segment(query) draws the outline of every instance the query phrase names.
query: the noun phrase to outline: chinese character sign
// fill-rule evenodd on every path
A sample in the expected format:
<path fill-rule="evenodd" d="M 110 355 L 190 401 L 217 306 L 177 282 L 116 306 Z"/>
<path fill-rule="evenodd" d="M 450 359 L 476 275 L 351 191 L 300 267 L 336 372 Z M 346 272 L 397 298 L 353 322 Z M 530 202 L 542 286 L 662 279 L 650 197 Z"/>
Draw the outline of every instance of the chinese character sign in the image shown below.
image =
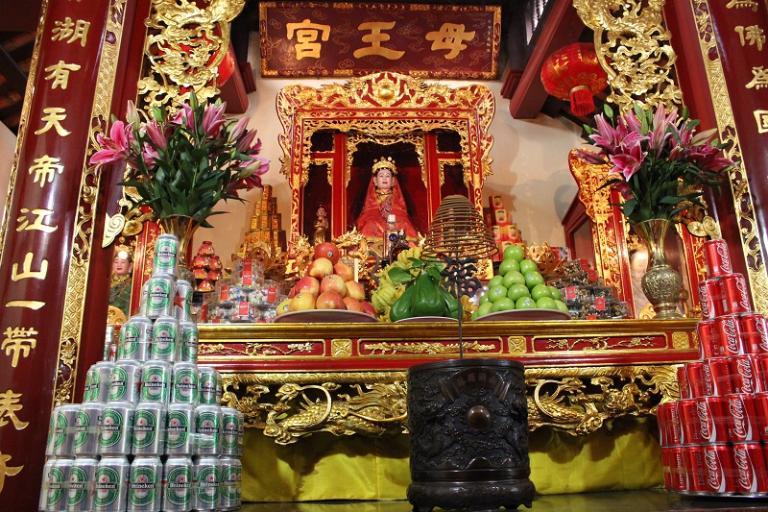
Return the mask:
<path fill-rule="evenodd" d="M 497 75 L 500 32 L 500 6 L 457 6 L 414 4 L 368 4 L 361 6 L 353 3 L 313 4 L 305 2 L 260 2 L 261 71 L 263 76 L 352 76 L 384 71 L 393 71 L 437 78 L 471 78 L 494 79 Z M 754 42 L 757 35 L 744 35 Z M 54 112 L 51 116 L 51 124 L 56 118 Z"/>

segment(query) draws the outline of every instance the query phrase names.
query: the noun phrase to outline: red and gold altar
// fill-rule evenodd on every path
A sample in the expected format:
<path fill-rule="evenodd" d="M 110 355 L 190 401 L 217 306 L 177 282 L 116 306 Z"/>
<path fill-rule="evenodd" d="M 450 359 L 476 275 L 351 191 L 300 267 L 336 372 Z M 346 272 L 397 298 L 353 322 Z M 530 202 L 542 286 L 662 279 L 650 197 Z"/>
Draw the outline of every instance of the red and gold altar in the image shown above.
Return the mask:
<path fill-rule="evenodd" d="M 364 322 L 274 321 L 280 303 L 299 278 L 311 273 L 314 245 L 333 242 L 345 264 L 333 271 L 363 284 L 369 302 L 393 231 L 404 248 L 423 244 L 443 197 L 464 195 L 484 221 L 499 250 L 516 243 L 568 297 L 571 319 L 465 321 L 463 357 L 517 360 L 525 365 L 532 479 L 541 494 L 660 486 L 663 459 L 655 417 L 661 405 L 681 399 L 677 369 L 700 358 L 700 289 L 708 280 L 703 247 L 709 238 L 721 239 L 730 251 L 734 274 L 743 274 L 755 313 L 768 314 L 766 138 L 768 134 L 768 77 L 764 69 L 768 5 L 759 1 L 629 0 L 617 11 L 611 3 L 579 0 L 530 1 L 520 13 L 502 2 L 375 3 L 369 8 L 348 3 L 157 0 L 42 0 L 16 142 L 0 239 L 0 508 L 32 509 L 36 504 L 52 407 L 82 399 L 86 368 L 102 358 L 106 324 L 120 324 L 138 312 L 144 282 L 152 275 L 154 242 L 162 232 L 148 208 L 131 209 L 133 189 L 121 185 L 125 170 L 118 165 L 98 169 L 88 162 L 99 134 L 108 133 L 112 116 L 123 117 L 129 99 L 142 109 L 178 107 L 193 92 L 202 100 L 226 99 L 230 115 L 247 117 L 271 163 L 262 186 L 223 208 L 227 213 L 211 218 L 213 229 L 197 229 L 185 255 L 199 302 L 199 362 L 223 373 L 223 403 L 243 412 L 247 426 L 242 497 L 248 501 L 403 499 L 409 482 L 406 372 L 416 364 L 460 357 L 456 322 L 431 318 L 398 323 L 372 318 Z M 684 282 L 674 319 L 658 320 L 639 285 L 649 253 L 620 210 L 621 193 L 607 186 L 610 166 L 590 163 L 581 156 L 581 123 L 590 122 L 547 93 L 539 77 L 548 57 L 591 34 L 594 101 L 627 112 L 635 103 L 687 107 L 706 129 L 714 127 L 735 165 L 717 191 L 705 195 L 706 208 L 690 208 L 667 238 L 667 256 Z M 481 261 L 481 278 L 489 280 L 502 255 Z"/>

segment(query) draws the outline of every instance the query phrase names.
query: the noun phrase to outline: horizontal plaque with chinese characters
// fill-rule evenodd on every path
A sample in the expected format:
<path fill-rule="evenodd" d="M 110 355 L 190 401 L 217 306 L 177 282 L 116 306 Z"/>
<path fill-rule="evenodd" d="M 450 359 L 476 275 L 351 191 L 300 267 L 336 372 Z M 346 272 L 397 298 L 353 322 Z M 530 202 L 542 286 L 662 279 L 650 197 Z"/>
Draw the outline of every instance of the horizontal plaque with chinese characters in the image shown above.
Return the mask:
<path fill-rule="evenodd" d="M 500 34 L 500 6 L 474 6 L 374 3 L 369 4 L 292 2 L 260 2 L 261 70 L 264 77 L 282 77 L 352 76 L 384 71 L 391 71 L 435 78 L 471 78 L 494 79 L 497 75 Z"/>

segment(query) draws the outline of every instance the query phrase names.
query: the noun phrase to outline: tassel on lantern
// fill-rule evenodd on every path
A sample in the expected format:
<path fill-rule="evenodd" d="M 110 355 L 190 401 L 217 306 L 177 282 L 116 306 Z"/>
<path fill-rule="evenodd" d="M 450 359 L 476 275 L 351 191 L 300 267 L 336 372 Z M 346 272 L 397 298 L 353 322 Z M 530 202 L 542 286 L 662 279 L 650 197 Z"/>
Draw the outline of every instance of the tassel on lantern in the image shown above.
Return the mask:
<path fill-rule="evenodd" d="M 583 117 L 595 111 L 595 105 L 593 96 L 591 90 L 586 86 L 578 86 L 572 88 L 570 91 L 570 104 L 572 113 L 577 116 Z"/>

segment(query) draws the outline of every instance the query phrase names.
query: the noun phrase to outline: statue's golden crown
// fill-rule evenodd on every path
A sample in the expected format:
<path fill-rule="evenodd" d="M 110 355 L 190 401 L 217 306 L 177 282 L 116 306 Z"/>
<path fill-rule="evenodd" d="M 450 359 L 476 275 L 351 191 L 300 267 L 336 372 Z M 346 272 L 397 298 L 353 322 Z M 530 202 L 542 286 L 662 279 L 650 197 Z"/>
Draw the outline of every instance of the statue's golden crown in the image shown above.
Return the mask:
<path fill-rule="evenodd" d="M 397 174 L 397 170 L 396 165 L 392 157 L 383 157 L 374 161 L 372 168 L 372 172 L 375 176 L 380 170 L 386 169 L 390 171 L 393 175 Z"/>

